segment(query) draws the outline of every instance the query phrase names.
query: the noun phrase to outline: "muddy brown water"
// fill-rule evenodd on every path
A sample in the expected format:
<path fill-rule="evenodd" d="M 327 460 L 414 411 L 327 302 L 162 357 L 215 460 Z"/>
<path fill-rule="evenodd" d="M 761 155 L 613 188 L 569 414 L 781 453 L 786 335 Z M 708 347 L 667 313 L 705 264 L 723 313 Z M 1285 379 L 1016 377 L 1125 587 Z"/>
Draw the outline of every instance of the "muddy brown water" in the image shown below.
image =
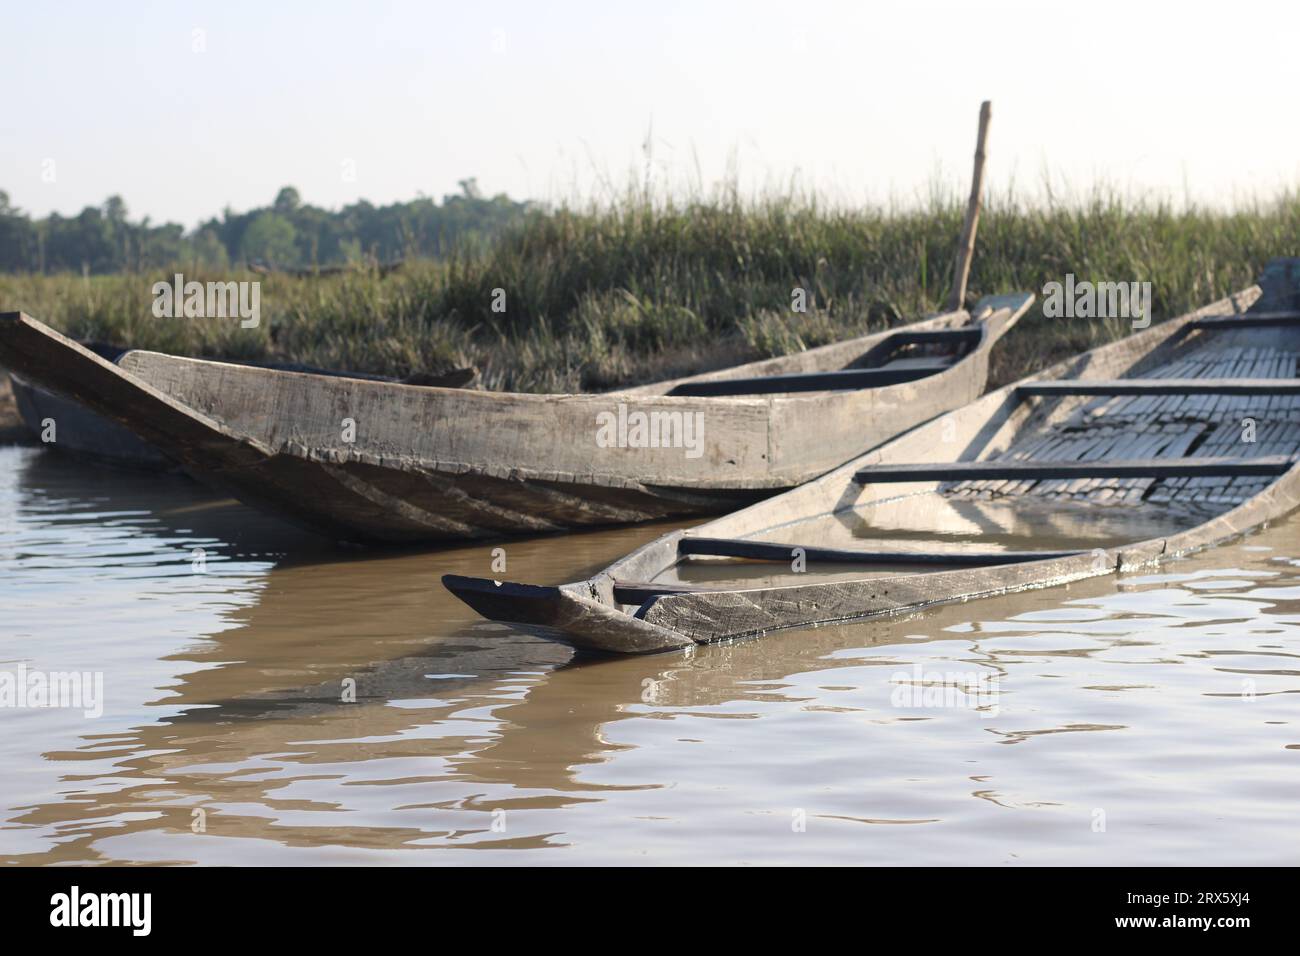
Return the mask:
<path fill-rule="evenodd" d="M 965 864 L 1300 863 L 1300 728 L 1300 518 L 1162 568 L 848 626 L 788 632 L 692 653 L 608 660 L 575 660 L 570 651 L 480 619 L 440 588 L 441 573 L 491 575 L 491 548 L 505 547 L 508 578 L 550 583 L 580 578 L 672 525 L 391 555 L 333 548 L 180 479 L 94 469 L 39 448 L 0 448 L 0 676 L 73 671 L 103 674 L 102 716 L 71 707 L 0 706 L 0 861 L 21 863 L 332 864 L 796 863 Z"/>

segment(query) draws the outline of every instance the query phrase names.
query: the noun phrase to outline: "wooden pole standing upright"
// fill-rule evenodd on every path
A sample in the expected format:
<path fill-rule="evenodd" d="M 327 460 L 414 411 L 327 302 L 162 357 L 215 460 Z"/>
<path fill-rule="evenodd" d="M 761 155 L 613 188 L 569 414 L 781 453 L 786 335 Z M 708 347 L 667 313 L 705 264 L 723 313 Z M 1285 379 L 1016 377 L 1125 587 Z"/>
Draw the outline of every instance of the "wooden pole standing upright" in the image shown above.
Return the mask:
<path fill-rule="evenodd" d="M 980 110 L 978 135 L 971 190 L 964 224 L 955 259 L 953 284 L 947 304 L 947 311 L 955 311 L 963 307 L 980 212 L 986 153 L 986 143 L 991 114 L 991 101 L 983 101 Z"/>

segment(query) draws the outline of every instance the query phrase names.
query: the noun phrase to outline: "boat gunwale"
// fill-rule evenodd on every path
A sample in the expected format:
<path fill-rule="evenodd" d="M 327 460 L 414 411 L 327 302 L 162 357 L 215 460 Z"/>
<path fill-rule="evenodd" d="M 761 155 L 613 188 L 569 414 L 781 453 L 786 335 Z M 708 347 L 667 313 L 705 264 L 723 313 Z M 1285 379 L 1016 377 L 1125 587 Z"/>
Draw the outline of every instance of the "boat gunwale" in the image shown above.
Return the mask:
<path fill-rule="evenodd" d="M 667 403 L 669 407 L 691 405 L 707 400 L 708 404 L 758 407 L 780 403 L 809 403 L 829 395 L 869 392 L 878 394 L 936 380 L 961 368 L 980 354 L 987 354 L 1003 333 L 1034 304 L 1033 293 L 1008 293 L 985 298 L 995 300 L 1022 298 L 1018 307 L 1003 305 L 980 319 L 981 340 L 944 369 L 911 381 L 877 386 L 729 396 L 695 396 L 666 394 L 679 385 L 704 381 L 725 381 L 732 375 L 776 363 L 793 363 L 806 357 L 852 348 L 869 348 L 899 333 L 949 327 L 960 328 L 972 318 L 967 310 L 942 313 L 898 326 L 796 352 L 679 378 L 602 392 L 524 392 L 423 385 L 331 372 L 273 368 L 228 360 L 182 356 L 150 349 L 127 349 L 112 365 L 133 381 L 145 381 L 120 362 L 132 355 L 155 356 L 186 365 L 217 366 L 256 372 L 271 372 L 279 376 L 354 383 L 363 390 L 406 392 L 410 394 L 450 394 L 487 403 L 512 402 L 545 404 L 558 403 L 583 403 L 606 408 L 611 399 L 634 398 L 640 403 Z M 989 336 L 986 320 L 1005 310 L 1010 313 L 997 335 Z M 26 313 L 3 313 L 1 319 Z"/>

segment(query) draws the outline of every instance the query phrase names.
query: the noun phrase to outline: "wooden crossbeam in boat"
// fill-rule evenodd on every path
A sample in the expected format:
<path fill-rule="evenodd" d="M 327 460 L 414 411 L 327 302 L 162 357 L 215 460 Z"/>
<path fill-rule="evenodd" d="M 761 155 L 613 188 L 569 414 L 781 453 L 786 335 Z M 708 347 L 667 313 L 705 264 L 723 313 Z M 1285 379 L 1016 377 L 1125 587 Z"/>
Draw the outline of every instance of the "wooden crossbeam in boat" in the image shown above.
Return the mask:
<path fill-rule="evenodd" d="M 929 363 L 896 368 L 854 369 L 815 373 L 800 373 L 683 383 L 667 393 L 672 396 L 727 396 L 812 391 L 872 388 L 908 382 L 944 371 L 951 367 L 951 363 L 939 360 Z"/>
<path fill-rule="evenodd" d="M 1022 395 L 1059 396 L 1070 395 L 1187 395 L 1210 394 L 1235 395 L 1277 395 L 1300 394 L 1300 379 L 1291 378 L 1265 379 L 1242 378 L 1238 379 L 1168 379 L 1151 378 L 1145 379 L 1089 380 L 1062 379 L 1028 383 L 1017 387 L 1017 392 Z"/>
<path fill-rule="evenodd" d="M 1210 330 L 1261 327 L 1273 327 L 1293 325 L 1300 325 L 1300 311 L 1282 311 L 1276 312 L 1243 313 L 1238 315 L 1204 317 L 1188 323 L 1188 328 Z"/>
<path fill-rule="evenodd" d="M 678 542 L 678 554 L 685 555 L 745 558 L 757 560 L 788 562 L 792 560 L 794 548 L 802 548 L 806 561 L 826 563 L 894 564 L 995 565 L 1067 557 L 1080 552 L 1074 551 L 950 551 L 928 552 L 892 550 L 880 551 L 829 548 L 741 539 L 708 538 L 685 536 Z"/>
<path fill-rule="evenodd" d="M 1259 456 L 1251 458 L 1224 457 L 1073 461 L 1025 460 L 1004 460 L 878 465 L 859 470 L 854 477 L 859 483 L 873 483 L 1002 479 L 1031 480 L 1106 478 L 1143 478 L 1158 479 L 1178 477 L 1227 476 L 1277 476 L 1289 470 L 1295 462 L 1288 456 Z"/>
<path fill-rule="evenodd" d="M 613 585 L 613 599 L 620 604 L 642 604 L 656 596 L 668 594 L 693 593 L 719 589 L 677 585 L 615 581 Z"/>

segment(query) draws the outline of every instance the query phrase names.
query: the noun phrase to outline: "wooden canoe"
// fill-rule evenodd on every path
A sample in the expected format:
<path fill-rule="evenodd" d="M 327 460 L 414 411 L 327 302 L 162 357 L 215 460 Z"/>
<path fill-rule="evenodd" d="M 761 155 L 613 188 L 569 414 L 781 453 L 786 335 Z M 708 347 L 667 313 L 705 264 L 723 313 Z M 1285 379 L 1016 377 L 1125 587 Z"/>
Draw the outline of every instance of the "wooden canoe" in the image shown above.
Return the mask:
<path fill-rule="evenodd" d="M 716 512 L 799 485 L 899 433 L 978 396 L 985 388 L 990 348 L 1032 304 L 1032 294 L 985 297 L 971 312 L 951 312 L 907 326 L 770 360 L 613 393 L 570 395 L 511 394 L 284 371 L 132 351 L 111 363 L 22 313 L 0 314 L 0 364 L 40 387 L 71 397 L 99 415 L 125 426 L 181 464 L 189 473 L 248 503 L 335 538 L 398 543 L 494 537 Z"/>
<path fill-rule="evenodd" d="M 761 634 L 774 629 L 829 624 L 1119 572 L 1207 546 L 1275 519 L 1300 505 L 1300 379 L 1300 259 L 1271 262 L 1260 284 L 1205 308 L 1072 358 L 919 427 L 800 488 L 691 529 L 667 534 L 580 583 L 542 588 L 453 575 L 443 578 L 447 588 L 483 615 L 578 648 L 609 653 L 651 653 Z"/>
<path fill-rule="evenodd" d="M 154 445 L 144 440 L 124 425 L 93 411 L 82 402 L 37 386 L 18 375 L 12 373 L 9 378 L 19 416 L 26 430 L 48 448 L 117 467 L 146 471 L 177 471 L 179 467 Z M 391 382 L 399 380 L 380 376 L 320 369 L 300 365 L 242 362 L 237 364 L 322 375 L 352 377 Z M 109 362 L 119 363 L 131 350 L 105 344 L 82 342 L 83 346 Z M 459 369 L 441 378 L 466 383 L 476 372 L 471 369 Z M 47 423 L 54 423 L 52 439 L 45 439 Z"/>

